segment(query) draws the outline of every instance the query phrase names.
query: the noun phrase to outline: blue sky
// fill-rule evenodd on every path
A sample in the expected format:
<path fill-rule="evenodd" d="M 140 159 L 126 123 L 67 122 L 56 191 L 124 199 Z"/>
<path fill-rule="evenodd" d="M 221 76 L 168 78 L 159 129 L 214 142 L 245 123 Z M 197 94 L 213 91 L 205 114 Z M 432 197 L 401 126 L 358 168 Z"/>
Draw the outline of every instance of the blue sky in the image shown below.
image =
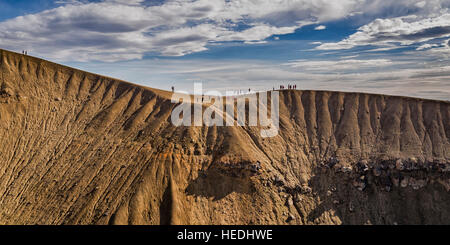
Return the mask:
<path fill-rule="evenodd" d="M 242 89 L 266 90 L 287 83 L 295 83 L 302 89 L 338 90 L 393 94 L 446 100 L 450 100 L 450 0 L 335 0 L 152 0 L 99 0 L 95 1 L 79 0 L 0 0 L 0 47 L 19 52 L 25 48 L 32 55 L 86 70 L 157 88 L 168 89 L 174 84 L 178 90 L 192 91 L 194 82 L 203 82 L 205 88 L 220 91 Z"/>

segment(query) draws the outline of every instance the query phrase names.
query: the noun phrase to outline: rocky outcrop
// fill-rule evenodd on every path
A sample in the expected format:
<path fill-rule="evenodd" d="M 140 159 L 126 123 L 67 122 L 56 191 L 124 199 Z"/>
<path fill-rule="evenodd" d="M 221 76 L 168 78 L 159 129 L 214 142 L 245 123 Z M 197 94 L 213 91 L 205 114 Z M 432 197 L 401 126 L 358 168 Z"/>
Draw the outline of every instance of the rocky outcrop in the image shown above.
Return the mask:
<path fill-rule="evenodd" d="M 450 224 L 449 170 L 450 156 L 450 102 L 381 95 L 319 91 L 298 91 L 286 90 L 280 92 L 280 134 L 272 138 L 261 138 L 259 127 L 174 127 L 169 120 L 174 105 L 170 100 L 171 93 L 135 85 L 122 81 L 81 71 L 42 60 L 1 50 L 0 65 L 0 132 L 2 140 L 0 147 L 0 223 L 7 224 L 370 224 Z"/>

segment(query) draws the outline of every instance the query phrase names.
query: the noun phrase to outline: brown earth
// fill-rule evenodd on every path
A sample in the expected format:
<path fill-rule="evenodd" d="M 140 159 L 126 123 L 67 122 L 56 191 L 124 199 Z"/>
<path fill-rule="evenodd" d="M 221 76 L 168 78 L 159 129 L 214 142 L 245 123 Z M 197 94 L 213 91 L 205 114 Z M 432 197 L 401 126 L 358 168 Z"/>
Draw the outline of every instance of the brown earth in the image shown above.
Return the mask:
<path fill-rule="evenodd" d="M 170 121 L 171 110 L 177 105 L 170 102 L 171 93 L 140 86 L 2 50 L 0 60 L 0 133 L 2 141 L 0 148 L 0 224 L 450 224 L 450 102 L 381 95 L 319 91 L 301 91 L 285 90 L 280 92 L 280 134 L 272 138 L 261 138 L 259 127 L 174 127 Z M 259 161 L 263 169 L 252 171 Z"/>

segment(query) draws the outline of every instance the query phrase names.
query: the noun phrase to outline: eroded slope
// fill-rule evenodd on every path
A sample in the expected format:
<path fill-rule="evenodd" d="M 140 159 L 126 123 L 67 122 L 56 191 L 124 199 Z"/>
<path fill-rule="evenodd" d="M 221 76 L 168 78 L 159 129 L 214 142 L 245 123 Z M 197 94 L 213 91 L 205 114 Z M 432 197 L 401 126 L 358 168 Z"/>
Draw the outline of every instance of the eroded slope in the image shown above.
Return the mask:
<path fill-rule="evenodd" d="M 175 105 L 170 102 L 170 93 L 142 87 L 6 51 L 1 51 L 0 133 L 2 141 L 0 148 L 0 223 L 5 224 L 321 224 L 405 224 L 450 224 L 449 172 L 450 154 L 450 104 L 446 102 L 367 94 L 309 91 L 281 91 L 280 96 L 280 134 L 273 138 L 261 138 L 259 129 L 254 127 L 174 127 L 170 122 L 170 114 Z M 262 168 L 257 174 L 250 170 L 259 161 Z"/>

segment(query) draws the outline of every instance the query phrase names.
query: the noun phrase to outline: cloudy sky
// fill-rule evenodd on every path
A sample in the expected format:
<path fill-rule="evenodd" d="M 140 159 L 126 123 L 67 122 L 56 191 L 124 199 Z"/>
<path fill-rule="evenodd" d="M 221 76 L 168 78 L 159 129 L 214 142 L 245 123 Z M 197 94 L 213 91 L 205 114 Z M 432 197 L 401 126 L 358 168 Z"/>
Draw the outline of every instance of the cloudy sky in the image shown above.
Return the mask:
<path fill-rule="evenodd" d="M 450 100 L 450 0 L 217 0 L 55 0 L 0 0 L 0 48 L 16 51 L 28 50 L 29 54 L 86 70 L 157 88 L 168 89 L 174 84 L 178 90 L 192 91 L 194 82 L 203 82 L 205 88 L 222 91 L 240 89 L 264 90 L 294 81 L 299 89 L 313 89 L 370 92 Z"/>

